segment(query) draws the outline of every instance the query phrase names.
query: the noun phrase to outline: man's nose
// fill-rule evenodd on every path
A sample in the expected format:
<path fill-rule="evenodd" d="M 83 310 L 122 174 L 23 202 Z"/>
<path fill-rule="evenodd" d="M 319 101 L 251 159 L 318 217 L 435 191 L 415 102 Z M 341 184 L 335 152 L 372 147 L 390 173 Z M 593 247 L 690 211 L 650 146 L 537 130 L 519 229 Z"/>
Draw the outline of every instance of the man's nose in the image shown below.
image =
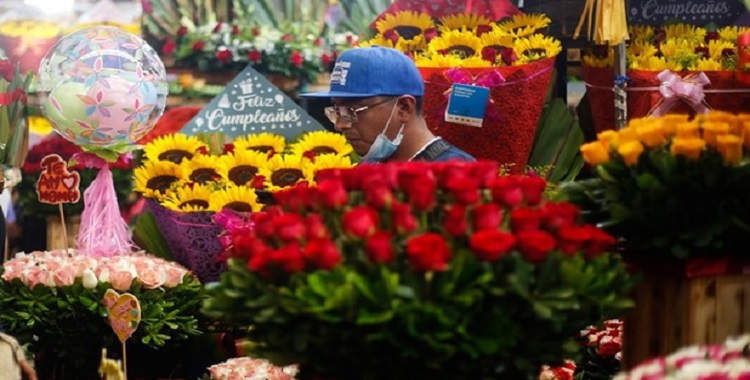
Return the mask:
<path fill-rule="evenodd" d="M 348 129 L 351 127 L 351 123 L 349 122 L 342 121 L 340 117 L 334 124 L 334 129 L 338 132 L 340 132 L 344 130 L 344 129 Z"/>

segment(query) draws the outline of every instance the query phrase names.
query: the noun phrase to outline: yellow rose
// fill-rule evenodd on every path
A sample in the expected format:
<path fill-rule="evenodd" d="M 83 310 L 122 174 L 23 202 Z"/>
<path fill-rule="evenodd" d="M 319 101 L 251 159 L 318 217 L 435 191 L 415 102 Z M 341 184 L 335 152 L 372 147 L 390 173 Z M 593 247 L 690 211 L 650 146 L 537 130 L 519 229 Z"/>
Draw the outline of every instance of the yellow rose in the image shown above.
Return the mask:
<path fill-rule="evenodd" d="M 730 165 L 737 165 L 742 160 L 743 154 L 743 139 L 737 136 L 729 134 L 717 136 L 717 146 L 725 164 Z"/>
<path fill-rule="evenodd" d="M 587 163 L 593 166 L 608 162 L 610 160 L 609 153 L 608 149 L 599 141 L 594 141 L 596 142 L 587 143 L 581 146 L 580 149 L 584 159 Z"/>
<path fill-rule="evenodd" d="M 730 127 L 728 123 L 724 122 L 711 122 L 707 121 L 702 124 L 703 134 L 703 138 L 706 142 L 709 147 L 715 147 L 717 143 L 717 137 L 721 135 L 725 135 L 729 133 Z"/>
<path fill-rule="evenodd" d="M 697 122 L 688 122 L 684 123 L 680 123 L 676 125 L 675 133 L 677 137 L 682 138 L 700 138 L 699 126 L 698 126 Z"/>
<path fill-rule="evenodd" d="M 623 144 L 632 141 L 637 141 L 637 135 L 636 130 L 637 129 L 628 127 L 618 131 L 618 136 L 617 140 L 619 144 Z"/>
<path fill-rule="evenodd" d="M 627 166 L 631 166 L 637 162 L 640 155 L 644 149 L 643 145 L 637 141 L 631 141 L 626 143 L 619 146 L 617 150 L 618 154 L 623 158 L 623 160 Z"/>
<path fill-rule="evenodd" d="M 607 148 L 611 146 L 617 146 L 618 138 L 618 133 L 613 130 L 607 130 L 597 134 L 598 141 L 602 143 Z"/>
<path fill-rule="evenodd" d="M 664 129 L 667 136 L 675 135 L 677 125 L 688 122 L 689 115 L 683 114 L 669 114 L 663 116 L 659 118 L 659 122 Z"/>
<path fill-rule="evenodd" d="M 743 128 L 744 144 L 745 148 L 750 149 L 750 121 L 747 121 L 743 123 Z"/>
<path fill-rule="evenodd" d="M 676 137 L 678 138 L 673 139 L 672 144 L 670 150 L 672 154 L 676 156 L 681 155 L 686 157 L 692 160 L 698 160 L 702 151 L 706 147 L 706 142 L 699 138 L 682 138 Z"/>
<path fill-rule="evenodd" d="M 657 123 L 653 124 L 641 126 L 637 131 L 638 140 L 642 142 L 646 147 L 652 148 L 657 147 L 665 143 L 666 141 L 665 131 L 663 127 Z"/>

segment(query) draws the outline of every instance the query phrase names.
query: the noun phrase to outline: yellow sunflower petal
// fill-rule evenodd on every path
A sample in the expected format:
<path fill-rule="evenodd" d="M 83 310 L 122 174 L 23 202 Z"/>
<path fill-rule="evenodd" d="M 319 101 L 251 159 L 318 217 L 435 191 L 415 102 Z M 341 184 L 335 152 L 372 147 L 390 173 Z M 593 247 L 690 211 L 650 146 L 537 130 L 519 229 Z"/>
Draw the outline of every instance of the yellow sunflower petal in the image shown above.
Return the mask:
<path fill-rule="evenodd" d="M 383 37 L 383 36 L 379 34 L 372 38 L 368 40 L 360 41 L 357 46 L 360 47 L 380 46 L 394 48 L 395 46 L 392 41 Z"/>
<path fill-rule="evenodd" d="M 284 136 L 272 133 L 264 132 L 258 134 L 254 134 L 238 138 L 233 143 L 235 151 L 242 150 L 253 150 L 265 153 L 280 153 L 284 151 L 286 144 Z"/>
<path fill-rule="evenodd" d="M 347 141 L 343 134 L 326 131 L 315 131 L 304 134 L 297 142 L 292 144 L 289 148 L 291 153 L 301 156 L 310 151 L 316 155 L 331 153 L 339 155 L 346 155 L 352 152 L 353 148 Z"/>
<path fill-rule="evenodd" d="M 472 56 L 480 56 L 483 47 L 481 39 L 471 32 L 467 31 L 452 30 L 444 33 L 440 36 L 432 39 L 429 44 L 428 48 L 431 54 L 439 54 L 446 55 L 450 54 L 457 55 L 462 58 L 468 58 Z"/>
<path fill-rule="evenodd" d="M 259 174 L 263 176 L 265 180 L 265 187 L 270 191 L 276 191 L 294 185 L 305 177 L 302 168 L 303 163 L 306 161 L 302 156 L 290 154 L 284 155 L 274 155 L 268 161 L 265 167 L 261 168 Z"/>
<path fill-rule="evenodd" d="M 708 43 L 709 55 L 711 59 L 719 61 L 723 58 L 723 52 L 727 49 L 734 51 L 736 55 L 736 42 L 734 43 L 718 40 L 713 40 Z"/>
<path fill-rule="evenodd" d="M 432 68 L 449 68 L 460 67 L 462 63 L 462 59 L 456 55 L 448 54 L 450 55 L 433 54 L 428 55 L 419 55 L 415 56 L 415 63 L 417 67 Z"/>
<path fill-rule="evenodd" d="M 423 34 L 426 29 L 435 28 L 434 22 L 428 14 L 409 11 L 402 11 L 387 15 L 376 23 L 376 28 L 379 34 L 386 35 L 388 32 L 395 31 L 398 36 L 406 40 L 410 40 Z"/>
<path fill-rule="evenodd" d="M 467 68 L 483 68 L 492 67 L 493 63 L 478 56 L 474 56 L 463 60 L 462 59 L 460 67 Z M 498 61 L 502 66 L 502 61 L 498 55 Z"/>
<path fill-rule="evenodd" d="M 239 150 L 235 149 L 234 153 L 227 154 L 220 158 L 218 166 L 218 172 L 221 177 L 236 185 L 245 185 L 254 178 L 267 163 L 268 159 L 268 155 L 254 150 Z"/>
<path fill-rule="evenodd" d="M 702 58 L 688 68 L 688 70 L 695 71 L 720 71 L 723 69 L 722 64 L 720 61 L 715 60 L 711 58 Z"/>
<path fill-rule="evenodd" d="M 211 211 L 212 210 L 220 211 L 226 208 L 239 212 L 255 212 L 260 211 L 262 206 L 258 202 L 255 190 L 245 186 L 238 186 L 230 185 L 223 189 L 212 192 L 209 201 Z"/>
<path fill-rule="evenodd" d="M 550 25 L 551 20 L 547 15 L 541 14 L 519 14 L 514 16 L 509 20 L 499 23 L 498 27 L 501 32 L 517 37 L 527 37 L 537 32 L 538 30 L 543 29 Z"/>
<path fill-rule="evenodd" d="M 180 165 L 182 172 L 182 177 L 187 181 L 195 182 L 203 184 L 210 181 L 215 181 L 223 178 L 219 172 L 218 169 L 219 158 L 217 156 L 201 154 L 197 154 L 191 160 L 183 160 Z"/>
<path fill-rule="evenodd" d="M 667 39 L 682 39 L 688 41 L 692 43 L 700 43 L 704 41 L 707 31 L 703 28 L 687 24 L 676 24 L 672 25 L 668 25 L 664 27 Z"/>
<path fill-rule="evenodd" d="M 169 198 L 163 201 L 162 205 L 174 211 L 187 212 L 212 211 L 218 211 L 210 209 L 210 199 L 212 192 L 208 186 L 199 184 L 184 184 L 180 187 L 176 188 Z"/>
<path fill-rule="evenodd" d="M 165 135 L 155 139 L 143 148 L 145 158 L 151 161 L 168 161 L 178 164 L 185 158 L 190 159 L 202 150 L 208 150 L 208 146 L 196 137 L 179 133 L 175 134 Z"/>
<path fill-rule="evenodd" d="M 547 58 L 551 58 L 557 56 L 562 50 L 560 41 L 554 38 L 545 36 L 541 34 L 535 34 L 527 38 L 520 38 L 515 41 L 514 45 L 514 49 L 519 59 L 513 65 L 520 65 Z"/>
<path fill-rule="evenodd" d="M 329 153 L 316 156 L 314 160 L 304 160 L 302 164 L 302 169 L 304 177 L 313 185 L 315 182 L 315 176 L 318 171 L 326 169 L 344 169 L 351 168 L 354 166 L 349 156 L 343 156 Z"/>
<path fill-rule="evenodd" d="M 450 30 L 475 30 L 478 26 L 483 25 L 488 27 L 493 24 L 492 21 L 481 15 L 475 14 L 467 14 L 459 13 L 461 14 L 456 14 L 444 16 L 440 20 L 441 24 L 439 29 L 444 32 Z"/>
<path fill-rule="evenodd" d="M 154 199 L 164 199 L 173 183 L 182 179 L 182 173 L 181 169 L 178 165 L 168 161 L 145 161 L 142 165 L 134 170 L 135 184 L 135 191 L 141 193 L 145 198 Z"/>

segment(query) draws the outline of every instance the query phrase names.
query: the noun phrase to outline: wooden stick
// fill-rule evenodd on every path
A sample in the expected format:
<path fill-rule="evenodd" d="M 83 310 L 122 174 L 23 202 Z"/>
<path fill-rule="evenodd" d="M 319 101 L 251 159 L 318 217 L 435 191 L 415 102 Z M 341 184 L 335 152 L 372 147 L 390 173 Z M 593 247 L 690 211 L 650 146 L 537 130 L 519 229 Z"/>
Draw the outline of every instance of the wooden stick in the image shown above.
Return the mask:
<path fill-rule="evenodd" d="M 66 252 L 70 247 L 69 243 L 68 238 L 67 228 L 65 218 L 64 216 L 63 205 L 62 203 L 58 203 L 58 207 L 62 225 L 62 231 L 64 238 L 65 246 L 64 248 Z"/>
<path fill-rule="evenodd" d="M 122 344 L 123 361 L 122 362 L 123 372 L 125 380 L 129 379 L 128 378 L 127 373 L 127 364 L 126 345 L 126 341 L 123 341 Z"/>

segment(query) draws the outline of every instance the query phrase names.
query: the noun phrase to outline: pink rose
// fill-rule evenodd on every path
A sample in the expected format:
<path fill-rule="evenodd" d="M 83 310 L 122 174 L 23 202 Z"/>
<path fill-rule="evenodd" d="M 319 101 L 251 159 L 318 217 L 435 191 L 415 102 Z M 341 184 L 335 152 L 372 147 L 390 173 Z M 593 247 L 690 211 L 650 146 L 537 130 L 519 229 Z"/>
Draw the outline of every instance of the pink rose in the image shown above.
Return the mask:
<path fill-rule="evenodd" d="M 31 288 L 34 288 L 35 286 L 40 284 L 45 285 L 47 284 L 49 275 L 47 271 L 42 269 L 38 267 L 32 267 L 25 273 L 23 282 Z"/>
<path fill-rule="evenodd" d="M 53 277 L 54 285 L 58 287 L 69 286 L 73 284 L 76 278 L 75 267 L 70 265 L 64 265 L 54 271 L 52 277 Z"/>
<path fill-rule="evenodd" d="M 154 289 L 159 287 L 165 284 L 166 280 L 166 275 L 165 271 L 161 268 L 146 268 L 138 272 L 138 277 L 140 281 L 146 289 Z"/>
<path fill-rule="evenodd" d="M 109 281 L 114 289 L 120 291 L 125 291 L 129 290 L 132 284 L 134 277 L 130 271 L 126 270 L 116 270 L 109 274 Z"/>
<path fill-rule="evenodd" d="M 184 277 L 187 272 L 183 269 L 171 265 L 166 268 L 165 273 L 166 276 L 164 286 L 170 288 L 176 287 L 182 283 Z"/>

